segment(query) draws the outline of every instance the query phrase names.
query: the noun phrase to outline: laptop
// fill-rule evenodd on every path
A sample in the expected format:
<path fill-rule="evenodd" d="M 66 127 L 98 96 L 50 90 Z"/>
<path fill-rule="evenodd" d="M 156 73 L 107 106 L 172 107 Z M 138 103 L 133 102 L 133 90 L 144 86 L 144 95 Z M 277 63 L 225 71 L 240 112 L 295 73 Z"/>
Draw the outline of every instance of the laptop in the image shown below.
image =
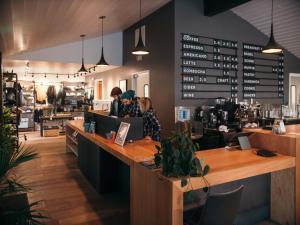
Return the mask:
<path fill-rule="evenodd" d="M 243 150 L 250 149 L 251 147 L 249 140 L 247 136 L 240 136 L 239 138 L 238 136 L 239 145 L 240 143 L 240 148 Z"/>

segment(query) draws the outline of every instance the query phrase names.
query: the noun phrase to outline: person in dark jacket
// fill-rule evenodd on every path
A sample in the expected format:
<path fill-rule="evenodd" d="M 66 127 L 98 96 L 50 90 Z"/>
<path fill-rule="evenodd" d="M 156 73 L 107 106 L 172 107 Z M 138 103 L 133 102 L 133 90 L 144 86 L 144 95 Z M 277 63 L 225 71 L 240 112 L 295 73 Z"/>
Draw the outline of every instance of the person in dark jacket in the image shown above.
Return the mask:
<path fill-rule="evenodd" d="M 146 139 L 151 139 L 155 141 L 160 141 L 160 135 L 161 127 L 158 119 L 154 110 L 152 106 L 152 102 L 150 98 L 144 97 L 139 99 L 139 103 L 141 110 L 143 118 L 144 126 L 144 135 Z"/>
<path fill-rule="evenodd" d="M 111 101 L 111 106 L 109 116 L 115 116 L 119 117 L 121 113 L 123 107 L 121 99 L 122 91 L 119 87 L 115 87 L 111 90 L 111 94 L 110 95 L 113 99 L 112 103 Z"/>
<path fill-rule="evenodd" d="M 123 107 L 121 114 L 122 117 L 141 117 L 142 115 L 140 107 L 138 102 L 138 98 L 135 95 L 135 91 L 131 90 L 127 90 L 129 91 L 124 92 L 121 96 Z"/>

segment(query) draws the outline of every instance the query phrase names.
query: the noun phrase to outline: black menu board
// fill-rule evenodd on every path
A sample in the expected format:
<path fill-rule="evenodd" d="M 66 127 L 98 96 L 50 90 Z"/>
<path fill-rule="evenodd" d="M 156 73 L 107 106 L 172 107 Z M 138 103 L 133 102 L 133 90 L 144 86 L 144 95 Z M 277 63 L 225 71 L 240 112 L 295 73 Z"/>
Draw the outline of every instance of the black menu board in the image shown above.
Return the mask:
<path fill-rule="evenodd" d="M 181 57 L 182 95 L 182 99 L 213 99 L 218 97 L 233 98 L 237 97 L 238 87 L 237 73 L 238 69 L 238 58 L 237 53 L 238 45 L 236 41 L 232 41 L 214 38 L 182 33 L 181 44 L 182 42 Z"/>
<path fill-rule="evenodd" d="M 262 53 L 262 46 L 247 43 L 243 43 L 243 98 L 245 99 L 249 98 L 262 99 L 283 99 L 284 95 L 284 58 L 283 53 L 277 54 L 268 54 Z"/>

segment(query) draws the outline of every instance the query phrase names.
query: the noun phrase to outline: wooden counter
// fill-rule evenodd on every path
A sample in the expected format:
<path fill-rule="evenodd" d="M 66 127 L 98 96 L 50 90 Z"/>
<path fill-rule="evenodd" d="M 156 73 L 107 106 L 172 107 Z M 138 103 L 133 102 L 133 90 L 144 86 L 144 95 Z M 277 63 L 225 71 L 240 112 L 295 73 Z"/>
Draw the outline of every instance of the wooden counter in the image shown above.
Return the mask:
<path fill-rule="evenodd" d="M 103 149 L 130 166 L 130 188 L 131 210 L 131 224 L 134 225 L 172 225 L 183 225 L 183 193 L 190 190 L 205 187 L 202 178 L 190 178 L 190 184 L 186 187 L 182 188 L 180 184 L 180 179 L 176 178 L 169 178 L 162 175 L 160 170 L 151 170 L 139 163 L 150 158 L 154 155 L 156 151 L 155 146 L 158 142 L 142 140 L 127 144 L 123 148 L 95 134 L 90 134 L 83 131 L 83 121 L 69 121 L 67 125 L 76 130 L 83 136 Z M 295 165 L 295 157 L 283 155 L 271 158 L 264 158 L 256 155 L 250 150 L 243 151 L 237 150 L 230 151 L 222 149 L 214 149 L 210 150 L 197 152 L 197 157 L 204 158 L 206 164 L 210 164 L 211 170 L 206 177 L 211 186 L 225 183 L 241 179 L 268 173 L 272 173 L 294 167 Z"/>
<path fill-rule="evenodd" d="M 91 134 L 84 131 L 83 124 L 83 120 L 72 120 L 74 121 L 69 121 L 67 125 L 71 127 L 72 129 L 76 130 L 83 136 L 89 140 L 113 155 L 128 165 L 133 162 L 137 163 L 141 162 L 150 157 L 153 157 L 156 152 L 155 147 L 156 144 L 160 144 L 158 142 L 143 140 L 136 141 L 132 143 L 127 143 L 122 147 L 96 134 Z"/>
<path fill-rule="evenodd" d="M 281 135 L 273 134 L 271 130 L 257 129 L 243 129 L 246 131 L 253 132 L 249 139 L 250 139 L 251 146 L 258 148 L 265 149 L 278 152 L 282 154 L 296 157 L 296 167 L 294 176 L 295 180 L 295 208 L 296 212 L 295 215 L 296 225 L 300 224 L 300 125 L 286 125 L 286 134 Z M 284 187 L 277 187 L 277 189 L 288 189 L 290 184 L 286 183 Z"/>

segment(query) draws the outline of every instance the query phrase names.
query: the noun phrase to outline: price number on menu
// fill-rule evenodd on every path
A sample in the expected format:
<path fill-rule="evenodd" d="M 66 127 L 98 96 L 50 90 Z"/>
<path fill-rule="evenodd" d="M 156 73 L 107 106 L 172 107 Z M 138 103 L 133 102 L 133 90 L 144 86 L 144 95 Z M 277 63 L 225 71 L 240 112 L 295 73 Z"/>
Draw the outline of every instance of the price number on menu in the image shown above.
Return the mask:
<path fill-rule="evenodd" d="M 223 70 L 223 76 L 229 76 L 230 74 L 231 73 L 227 70 Z"/>
<path fill-rule="evenodd" d="M 284 87 L 283 86 L 279 86 L 278 89 L 279 92 L 283 92 L 284 91 Z"/>
<path fill-rule="evenodd" d="M 278 79 L 284 79 L 284 75 L 283 74 L 279 74 L 278 77 Z"/>
<path fill-rule="evenodd" d="M 231 84 L 238 84 L 238 79 L 236 78 L 231 78 Z"/>
<path fill-rule="evenodd" d="M 238 91 L 238 86 L 231 86 L 231 91 L 235 91 L 233 92 Z"/>
<path fill-rule="evenodd" d="M 199 79 L 199 83 L 206 83 L 207 82 L 207 78 L 203 76 L 200 76 Z"/>

